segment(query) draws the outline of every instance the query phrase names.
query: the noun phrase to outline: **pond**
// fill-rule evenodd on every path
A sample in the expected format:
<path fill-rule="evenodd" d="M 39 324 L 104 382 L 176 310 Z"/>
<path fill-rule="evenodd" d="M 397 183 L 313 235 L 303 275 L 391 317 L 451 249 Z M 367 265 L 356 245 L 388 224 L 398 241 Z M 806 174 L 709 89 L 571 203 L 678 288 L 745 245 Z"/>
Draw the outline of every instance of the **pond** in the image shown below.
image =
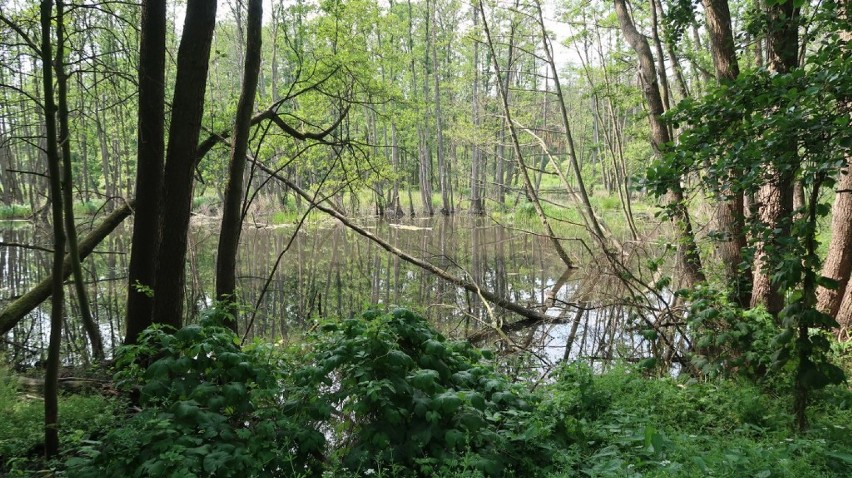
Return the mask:
<path fill-rule="evenodd" d="M 272 341 L 296 339 L 320 317 L 347 317 L 374 306 L 387 310 L 405 306 L 425 315 L 439 331 L 452 338 L 471 338 L 481 345 L 489 344 L 503 351 L 529 350 L 535 358 L 532 367 L 549 367 L 566 358 L 605 361 L 615 358 L 634 360 L 647 356 L 655 345 L 636 333 L 629 311 L 616 301 L 606 304 L 606 277 L 589 266 L 567 272 L 547 238 L 499 224 L 489 218 L 461 215 L 450 217 L 417 218 L 394 222 L 365 217 L 357 223 L 395 247 L 528 308 L 540 310 L 555 320 L 525 325 L 507 335 L 489 334 L 490 324 L 515 322 L 520 318 L 482 301 L 478 294 L 459 288 L 392 254 L 338 222 L 329 220 L 309 222 L 298 229 L 295 224 L 273 226 L 247 225 L 242 234 L 237 276 L 244 310 L 240 315 L 239 330 L 252 338 Z M 120 343 L 122 335 L 131 224 L 121 225 L 83 264 L 94 315 L 109 349 Z M 47 276 L 50 266 L 50 229 L 25 223 L 0 223 L 0 308 Z M 189 241 L 186 299 L 191 320 L 212 303 L 218 224 L 214 218 L 195 217 Z M 3 338 L 6 358 L 14 363 L 34 363 L 43 358 L 49 330 L 49 302 L 43 304 Z M 67 364 L 88 360 L 85 334 L 76 317 L 78 308 L 69 286 L 63 355 Z M 584 249 L 568 252 L 588 262 Z"/>

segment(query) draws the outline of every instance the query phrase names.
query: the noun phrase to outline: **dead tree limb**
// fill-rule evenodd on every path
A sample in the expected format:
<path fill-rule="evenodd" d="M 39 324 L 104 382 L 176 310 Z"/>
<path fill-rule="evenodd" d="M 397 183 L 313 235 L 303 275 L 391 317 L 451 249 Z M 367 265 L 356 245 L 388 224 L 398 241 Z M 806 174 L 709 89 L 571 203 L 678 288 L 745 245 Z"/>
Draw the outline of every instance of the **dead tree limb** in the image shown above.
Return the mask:
<path fill-rule="evenodd" d="M 0 311 L 0 334 L 6 334 L 24 317 L 51 296 L 52 275 L 42 280 L 38 285 Z M 95 248 L 99 244 L 122 222 L 131 214 L 135 201 L 131 200 L 110 214 L 79 243 L 79 252 L 81 260 L 91 254 Z M 71 259 L 70 255 L 65 255 L 63 266 L 63 278 L 71 276 Z"/>
<path fill-rule="evenodd" d="M 456 276 L 447 271 L 419 258 L 414 257 L 385 241 L 369 231 L 354 223 L 346 216 L 330 207 L 319 203 L 314 197 L 280 174 L 260 163 L 249 159 L 255 163 L 259 168 L 267 174 L 282 182 L 319 210 L 333 217 L 358 234 L 372 241 L 385 250 L 414 265 L 428 271 L 446 281 L 471 292 L 479 294 L 487 301 L 509 311 L 517 314 L 527 319 L 541 322 L 550 321 L 550 317 L 536 310 L 528 309 L 492 292 L 482 289 L 475 283 Z"/>

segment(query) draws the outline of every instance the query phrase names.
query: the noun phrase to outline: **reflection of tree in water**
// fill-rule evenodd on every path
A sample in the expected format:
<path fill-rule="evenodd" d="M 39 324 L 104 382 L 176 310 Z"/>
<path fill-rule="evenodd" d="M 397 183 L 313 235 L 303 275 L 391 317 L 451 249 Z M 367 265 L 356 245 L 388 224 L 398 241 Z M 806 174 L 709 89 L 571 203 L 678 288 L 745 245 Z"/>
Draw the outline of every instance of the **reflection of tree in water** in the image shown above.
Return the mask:
<path fill-rule="evenodd" d="M 402 306 L 419 310 L 444 334 L 457 338 L 468 337 L 480 344 L 490 342 L 507 354 L 521 349 L 535 352 L 534 367 L 545 367 L 568 357 L 605 361 L 619 358 L 633 360 L 658 351 L 655 344 L 637 334 L 635 310 L 613 300 L 611 306 L 604 305 L 623 292 L 612 289 L 616 283 L 592 269 L 567 274 L 545 238 L 506 228 L 485 218 L 439 217 L 394 224 L 368 219 L 361 224 L 389 243 L 485 289 L 554 318 L 550 324 L 521 320 L 482 299 L 477 293 L 456 287 L 392 254 L 338 223 L 312 223 L 295 232 L 295 226 L 250 227 L 243 232 L 237 275 L 241 301 L 249 309 L 260 299 L 264 284 L 269 280 L 248 337 L 269 340 L 297 338 L 318 317 L 348 317 L 371 305 L 387 310 Z M 108 347 L 113 348 L 122 338 L 129 229 L 115 231 L 85 263 L 94 312 Z M 212 303 L 214 287 L 215 229 L 208 224 L 199 224 L 192 230 L 187 268 L 186 310 L 196 315 Z M 49 257 L 46 251 L 0 246 L 1 300 L 10 300 L 43 278 Z M 4 351 L 13 361 L 32 362 L 41 358 L 40 346 L 49 330 L 45 305 L 16 326 L 5 340 Z M 88 360 L 86 337 L 80 326 L 73 294 L 69 294 L 69 315 L 63 353 L 69 363 Z M 3 242 L 38 244 L 34 228 L 3 229 Z M 271 277 L 272 267 L 295 233 L 295 238 Z M 240 315 L 239 330 L 245 331 L 251 314 L 245 312 Z M 506 326 L 506 335 L 491 334 L 494 325 Z"/>

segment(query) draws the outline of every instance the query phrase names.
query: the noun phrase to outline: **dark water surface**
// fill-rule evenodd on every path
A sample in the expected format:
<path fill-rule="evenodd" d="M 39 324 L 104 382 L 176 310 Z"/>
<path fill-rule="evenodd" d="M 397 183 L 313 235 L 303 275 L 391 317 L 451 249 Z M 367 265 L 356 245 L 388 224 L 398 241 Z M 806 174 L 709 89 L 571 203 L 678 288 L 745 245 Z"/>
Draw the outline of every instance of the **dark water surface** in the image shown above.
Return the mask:
<path fill-rule="evenodd" d="M 486 324 L 520 319 L 493 306 L 486 306 L 476 294 L 460 289 L 401 259 L 339 223 L 327 221 L 303 226 L 297 233 L 295 225 L 267 227 L 250 226 L 243 230 L 238 268 L 238 283 L 245 312 L 241 314 L 239 328 L 242 334 L 252 322 L 248 337 L 273 340 L 296 338 L 319 317 L 347 317 L 373 305 L 389 310 L 404 306 L 424 314 L 442 333 L 459 339 L 492 329 Z M 633 359 L 647 355 L 651 346 L 629 328 L 628 314 L 619 306 L 602 306 L 584 291 L 595 289 L 601 275 L 585 269 L 569 275 L 546 238 L 502 226 L 487 218 L 461 216 L 415 219 L 393 224 L 368 217 L 359 223 L 397 248 L 524 306 L 544 310 L 557 321 L 523 328 L 500 340 L 496 335 L 483 340 L 502 350 L 526 349 L 532 351 L 540 366 L 548 367 L 566 357 L 605 360 L 617 357 Z M 121 343 L 131 227 L 128 223 L 115 231 L 83 265 L 94 313 L 109 348 Z M 49 228 L 9 222 L 0 224 L 0 308 L 47 276 L 50 269 L 50 252 L 19 246 L 25 244 L 51 248 Z M 186 298 L 187 309 L 194 317 L 212 303 L 218 222 L 195 218 L 189 243 Z M 49 303 L 45 303 L 5 337 L 1 349 L 10 361 L 31 363 L 42 358 L 49 329 Z M 80 363 L 88 358 L 86 339 L 78 320 L 73 288 L 69 288 L 63 352 L 67 363 Z M 579 311 L 566 303 L 590 304 L 591 310 Z"/>

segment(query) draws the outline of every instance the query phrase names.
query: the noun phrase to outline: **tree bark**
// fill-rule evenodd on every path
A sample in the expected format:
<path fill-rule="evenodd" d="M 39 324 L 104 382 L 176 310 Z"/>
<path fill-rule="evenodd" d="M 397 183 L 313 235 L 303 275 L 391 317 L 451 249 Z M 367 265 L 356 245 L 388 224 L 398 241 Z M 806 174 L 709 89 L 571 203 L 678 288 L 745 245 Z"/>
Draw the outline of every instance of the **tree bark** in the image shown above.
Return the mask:
<path fill-rule="evenodd" d="M 656 155 L 660 155 L 662 151 L 671 141 L 668 129 L 661 118 L 664 108 L 659 89 L 654 59 L 647 39 L 637 31 L 628 11 L 624 0 L 614 0 L 616 14 L 625 38 L 639 58 L 639 71 L 644 95 L 648 105 L 651 128 L 651 142 Z M 670 186 L 670 198 L 673 208 L 673 219 L 678 230 L 678 261 L 687 287 L 703 282 L 705 278 L 702 268 L 700 256 L 696 245 L 689 215 L 684 200 L 682 187 L 677 181 Z"/>
<path fill-rule="evenodd" d="M 56 116 L 57 109 L 54 97 L 51 32 L 53 5 L 52 0 L 42 0 L 40 5 L 41 39 L 40 51 L 42 72 L 44 103 L 44 115 L 46 130 L 46 153 L 47 157 L 54 242 L 51 289 L 52 293 L 48 355 L 45 374 L 44 420 L 45 432 L 45 457 L 50 460 L 59 452 L 58 419 L 58 378 L 64 306 L 64 293 L 62 275 L 64 252 L 66 239 L 63 227 L 63 218 L 60 167 L 60 159 L 57 141 Z"/>
<path fill-rule="evenodd" d="M 818 309 L 836 318 L 842 330 L 852 328 L 852 289 L 848 285 L 852 268 L 852 156 L 847 155 L 845 167 L 840 170 L 836 187 L 837 191 L 832 209 L 831 241 L 821 275 L 835 280 L 838 284 L 837 289 L 817 288 Z M 849 50 L 852 39 L 852 26 L 839 34 Z M 847 98 L 838 106 L 848 115 L 852 115 L 852 99 Z M 845 0 L 842 13 L 844 19 L 849 19 L 852 0 Z M 841 304 L 845 306 L 841 314 Z"/>
<path fill-rule="evenodd" d="M 747 240 L 743 226 L 745 214 L 743 192 L 720 191 L 721 198 L 716 208 L 716 224 L 723 237 L 716 243 L 716 248 L 725 268 L 725 278 L 733 288 L 733 297 L 740 306 L 748 307 L 750 299 L 750 289 L 752 274 L 750 266 L 742 267 L 742 252 L 747 246 Z M 712 46 L 711 51 L 718 82 L 734 81 L 739 75 L 739 70 L 732 30 L 728 0 L 704 0 L 706 23 Z M 738 171 L 732 171 L 732 176 L 738 176 Z"/>
<path fill-rule="evenodd" d="M 131 244 L 131 252 L 128 273 L 126 332 L 125 343 L 135 343 L 138 336 L 153 320 L 153 299 L 147 291 L 156 290 L 155 273 L 158 260 L 159 234 L 159 220 L 162 208 L 162 193 L 165 137 L 165 70 L 167 15 L 166 0 L 145 0 L 142 5 L 141 30 L 138 79 L 139 85 L 137 166 L 135 192 L 137 200 Z"/>
<path fill-rule="evenodd" d="M 251 121 L 260 68 L 262 39 L 262 0 L 249 0 L 248 6 L 246 52 L 242 88 L 237 110 L 230 160 L 228 181 L 226 185 L 223 206 L 223 214 L 218 246 L 216 269 L 216 292 L 218 300 L 233 303 L 237 301 L 236 290 L 236 261 L 242 223 L 242 213 L 241 209 L 244 194 L 243 179 L 251 130 Z M 237 308 L 232 306 L 230 310 L 234 318 L 227 324 L 236 332 L 237 322 L 236 318 Z"/>
<path fill-rule="evenodd" d="M 153 322 L 167 324 L 179 329 L 182 323 L 185 277 L 187 239 L 193 187 L 193 174 L 202 118 L 212 38 L 215 25 L 217 2 L 206 0 L 189 0 L 186 9 L 186 18 L 178 54 L 176 79 L 164 173 L 163 204 L 168 206 L 161 213 L 159 254 L 155 280 Z"/>
<path fill-rule="evenodd" d="M 793 182 L 796 168 L 794 156 L 790 158 L 774 158 L 769 166 L 768 179 L 758 193 L 759 208 L 758 217 L 765 231 L 763 240 L 758 242 L 757 247 L 752 288 L 751 306 L 764 305 L 771 314 L 776 315 L 782 310 L 784 303 L 783 296 L 777 285 L 772 282 L 773 269 L 783 245 L 778 239 L 789 237 L 793 210 Z M 782 4 L 774 4 L 769 7 L 769 32 L 767 36 L 768 64 L 769 70 L 779 74 L 785 74 L 797 66 L 798 56 L 798 8 L 794 6 L 794 0 L 789 0 Z M 796 144 L 792 142 L 782 154 L 795 155 Z"/>

